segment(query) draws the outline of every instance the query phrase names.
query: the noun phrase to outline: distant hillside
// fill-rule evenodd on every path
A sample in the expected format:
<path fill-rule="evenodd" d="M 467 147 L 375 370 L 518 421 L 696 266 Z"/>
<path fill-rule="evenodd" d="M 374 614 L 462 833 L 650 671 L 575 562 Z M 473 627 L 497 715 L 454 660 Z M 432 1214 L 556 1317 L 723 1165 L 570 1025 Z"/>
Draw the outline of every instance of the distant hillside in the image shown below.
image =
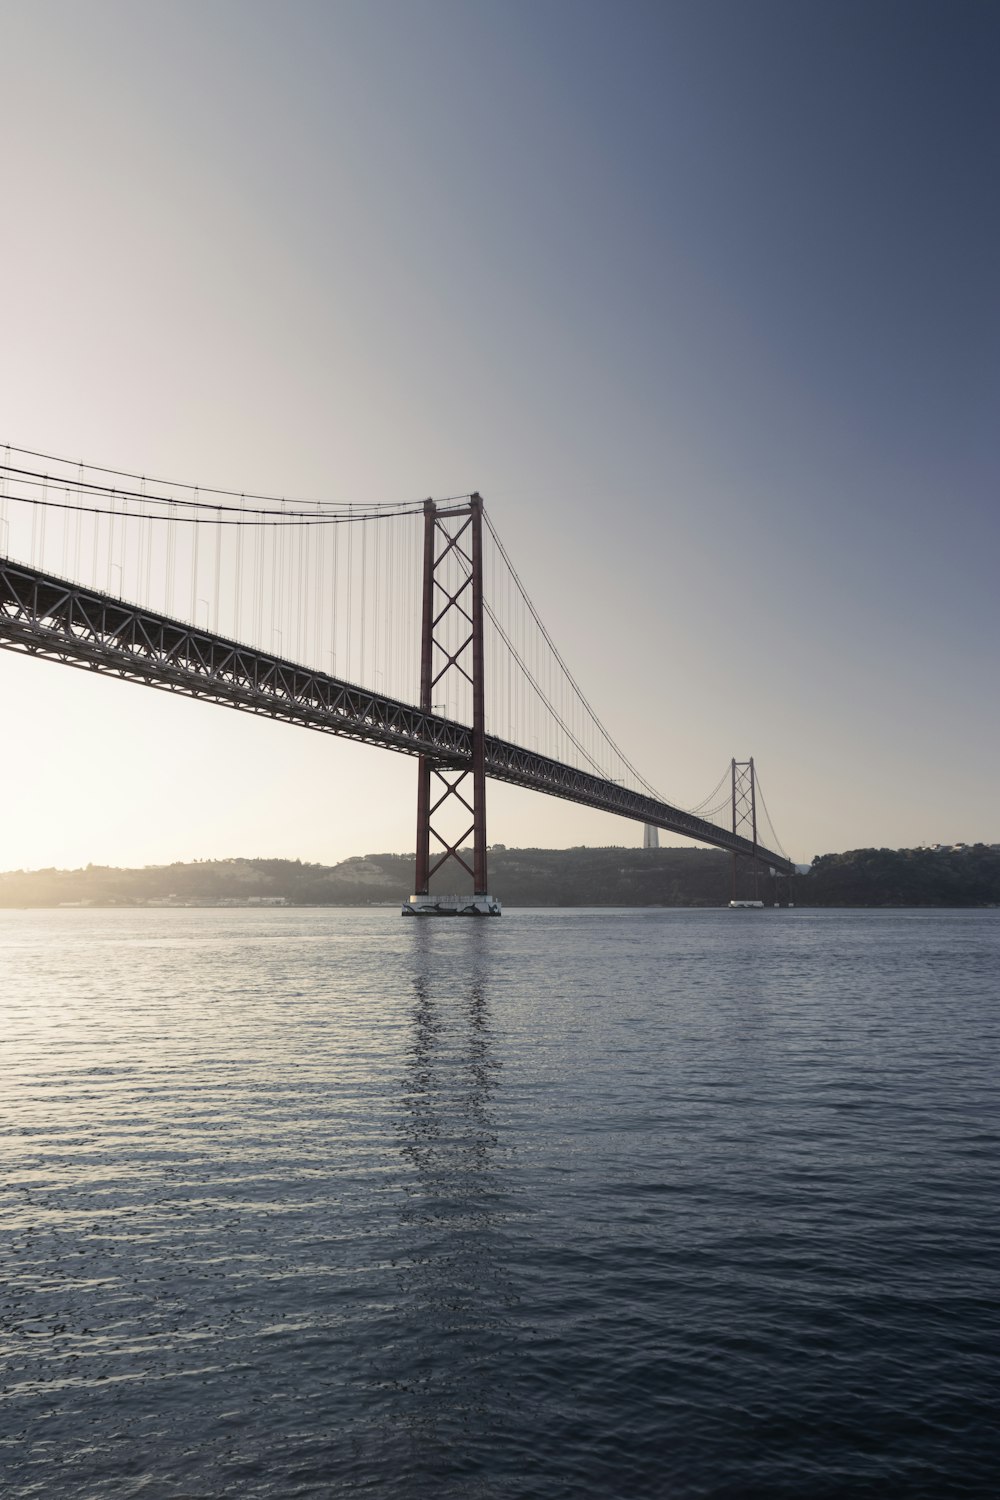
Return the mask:
<path fill-rule="evenodd" d="M 412 891 L 413 856 L 373 854 L 330 866 L 275 859 L 230 859 L 127 870 L 96 866 L 74 871 L 46 870 L 0 874 L 0 907 L 51 907 L 65 904 L 116 905 L 283 901 L 298 905 L 354 905 L 403 901 Z M 724 906 L 731 897 L 731 861 L 724 852 L 699 849 L 582 848 L 566 850 L 510 849 L 495 845 L 489 856 L 490 888 L 509 906 Z M 941 850 L 859 850 L 817 857 L 809 874 L 794 878 L 792 896 L 798 906 L 1000 906 L 1000 847 L 980 845 Z M 764 901 L 787 900 L 788 882 L 773 882 L 762 876 L 760 894 Z M 740 895 L 751 895 L 749 871 L 742 870 Z"/>
<path fill-rule="evenodd" d="M 1000 846 L 977 844 L 946 849 L 864 849 L 817 857 L 808 876 L 796 881 L 799 903 L 811 906 L 863 906 L 898 907 L 943 906 L 1000 906 Z"/>
<path fill-rule="evenodd" d="M 233 859 L 127 870 L 96 866 L 74 871 L 46 870 L 0 874 L 0 906 L 57 906 L 63 904 L 117 905 L 284 900 L 297 905 L 352 905 L 403 901 L 413 890 L 413 855 L 374 854 L 349 859 L 333 867 L 285 860 Z M 729 900 L 730 866 L 727 856 L 717 851 L 664 849 L 651 851 L 637 849 L 509 850 L 494 848 L 489 855 L 490 883 L 507 905 L 719 905 Z"/>

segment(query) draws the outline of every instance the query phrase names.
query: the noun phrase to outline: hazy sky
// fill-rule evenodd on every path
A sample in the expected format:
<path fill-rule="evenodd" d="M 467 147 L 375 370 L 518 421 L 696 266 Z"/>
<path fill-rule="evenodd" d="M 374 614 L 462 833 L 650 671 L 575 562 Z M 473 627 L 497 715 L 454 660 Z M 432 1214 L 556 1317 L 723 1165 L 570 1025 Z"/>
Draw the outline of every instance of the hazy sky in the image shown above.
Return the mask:
<path fill-rule="evenodd" d="M 116 4 L 2 0 L 0 441 L 180 479 L 337 500 L 393 500 L 478 489 L 568 662 L 628 755 L 669 798 L 698 802 L 733 756 L 755 755 L 780 838 L 795 860 L 846 847 L 1000 838 L 998 668 L 1000 305 L 1000 9 L 990 3 L 544 0 Z M 414 848 L 416 764 L 408 759 L 0 651 L 4 711 L 2 868 L 269 854 L 332 861 L 354 853 Z M 523 845 L 638 843 L 642 828 L 536 795 L 490 786 L 490 840 Z"/>

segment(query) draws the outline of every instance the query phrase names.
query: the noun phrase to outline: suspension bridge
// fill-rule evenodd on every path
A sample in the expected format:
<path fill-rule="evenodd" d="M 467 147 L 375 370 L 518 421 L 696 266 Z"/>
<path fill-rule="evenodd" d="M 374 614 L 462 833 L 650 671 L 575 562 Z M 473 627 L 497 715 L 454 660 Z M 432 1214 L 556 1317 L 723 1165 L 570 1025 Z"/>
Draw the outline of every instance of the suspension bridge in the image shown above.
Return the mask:
<path fill-rule="evenodd" d="M 414 911 L 499 913 L 487 881 L 486 780 L 502 781 L 598 809 L 725 850 L 784 876 L 794 871 L 773 830 L 753 761 L 731 761 L 713 791 L 694 808 L 676 807 L 643 778 L 606 729 L 549 635 L 478 494 L 381 505 L 331 504 L 181 484 L 8 446 L 0 452 L 0 647 L 357 740 L 418 758 Z M 472 883 L 470 895 L 439 894 L 447 879 Z"/>

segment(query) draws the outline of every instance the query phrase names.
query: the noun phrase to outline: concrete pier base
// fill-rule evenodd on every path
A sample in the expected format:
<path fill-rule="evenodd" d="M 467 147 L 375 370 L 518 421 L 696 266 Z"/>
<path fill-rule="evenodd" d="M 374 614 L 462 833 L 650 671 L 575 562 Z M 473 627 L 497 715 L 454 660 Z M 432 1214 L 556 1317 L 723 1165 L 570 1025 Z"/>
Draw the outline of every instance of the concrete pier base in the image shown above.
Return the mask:
<path fill-rule="evenodd" d="M 501 905 L 497 899 L 485 893 L 463 895 L 413 895 L 402 905 L 402 914 L 412 916 L 501 916 Z"/>

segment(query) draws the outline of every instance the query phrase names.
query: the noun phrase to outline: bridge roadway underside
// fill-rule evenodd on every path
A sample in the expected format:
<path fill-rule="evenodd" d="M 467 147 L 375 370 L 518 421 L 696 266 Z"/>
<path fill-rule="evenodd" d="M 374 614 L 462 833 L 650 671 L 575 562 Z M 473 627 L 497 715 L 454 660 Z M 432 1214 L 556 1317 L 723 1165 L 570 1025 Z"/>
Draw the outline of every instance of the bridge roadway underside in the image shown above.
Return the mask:
<path fill-rule="evenodd" d="M 412 755 L 428 755 L 444 767 L 472 766 L 472 729 L 283 659 L 5 559 L 0 559 L 0 647 L 117 677 Z M 754 853 L 752 842 L 677 808 L 500 739 L 486 737 L 486 772 L 490 778 L 583 804 L 749 857 Z M 784 876 L 794 869 L 782 855 L 758 845 L 758 858 Z"/>

